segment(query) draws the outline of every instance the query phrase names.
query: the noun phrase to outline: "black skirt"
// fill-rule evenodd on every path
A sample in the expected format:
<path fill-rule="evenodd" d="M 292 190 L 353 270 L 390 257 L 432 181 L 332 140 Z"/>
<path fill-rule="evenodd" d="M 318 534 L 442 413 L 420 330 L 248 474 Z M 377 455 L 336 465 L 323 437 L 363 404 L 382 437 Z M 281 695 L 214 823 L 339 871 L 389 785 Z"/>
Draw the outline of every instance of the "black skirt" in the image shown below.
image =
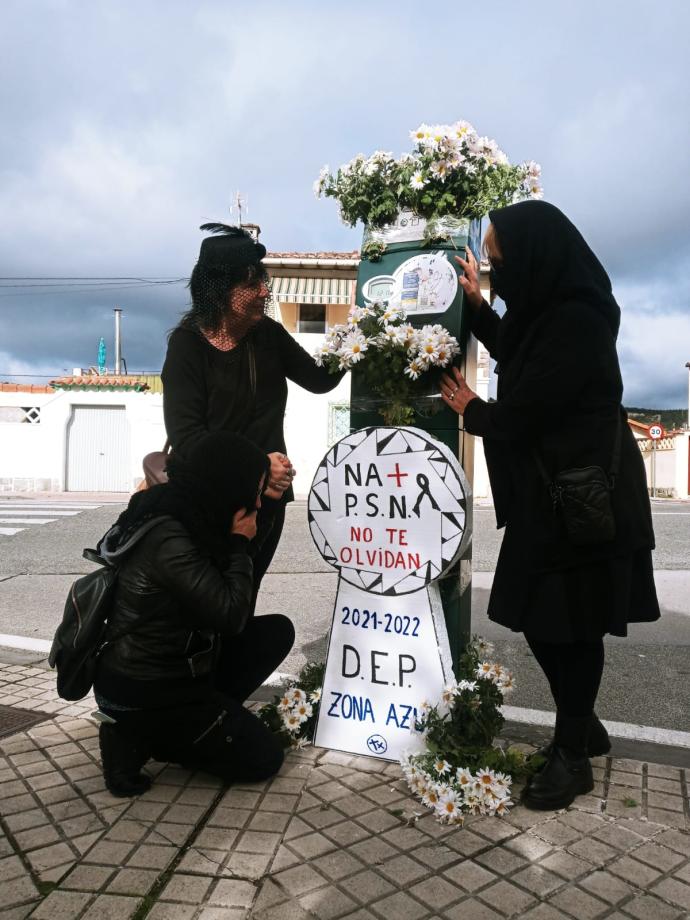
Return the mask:
<path fill-rule="evenodd" d="M 596 640 L 607 634 L 625 637 L 629 623 L 655 621 L 661 617 L 654 582 L 651 550 L 643 549 L 627 555 L 560 571 L 534 573 L 529 571 L 521 551 L 520 541 L 514 538 L 509 525 L 505 533 L 492 588 L 488 610 L 488 618 L 515 631 L 526 633 L 543 642 L 562 643 Z"/>

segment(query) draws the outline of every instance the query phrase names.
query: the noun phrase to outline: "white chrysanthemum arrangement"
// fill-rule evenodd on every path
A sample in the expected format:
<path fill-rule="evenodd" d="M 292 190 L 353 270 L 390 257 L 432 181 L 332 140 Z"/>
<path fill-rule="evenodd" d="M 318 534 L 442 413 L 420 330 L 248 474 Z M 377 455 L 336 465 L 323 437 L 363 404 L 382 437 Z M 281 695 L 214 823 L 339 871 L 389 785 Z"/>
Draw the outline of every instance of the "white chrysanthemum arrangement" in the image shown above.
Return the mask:
<path fill-rule="evenodd" d="M 300 673 L 296 682 L 289 683 L 283 692 L 260 710 L 259 715 L 263 722 L 274 732 L 280 736 L 285 747 L 301 748 L 312 742 L 320 704 L 325 665 L 321 663 L 313 663 L 305 666 Z"/>
<path fill-rule="evenodd" d="M 404 311 L 390 306 L 385 302 L 376 302 L 368 306 L 351 308 L 347 323 L 333 326 L 314 356 L 316 364 L 327 367 L 331 373 L 354 368 L 363 377 L 367 390 L 377 396 L 381 404 L 378 408 L 387 424 L 410 424 L 414 418 L 414 411 L 409 404 L 415 393 L 414 381 L 429 370 L 446 368 L 460 351 L 458 340 L 439 324 L 429 324 L 417 329 L 408 323 Z"/>
<path fill-rule="evenodd" d="M 333 197 L 339 202 L 342 221 L 353 227 L 360 219 L 367 227 L 380 228 L 393 222 L 400 211 L 410 210 L 430 221 L 447 216 L 480 218 L 492 208 L 503 207 L 521 199 L 542 197 L 541 167 L 532 160 L 513 166 L 494 140 L 482 136 L 465 120 L 445 125 L 421 125 L 409 134 L 415 149 L 396 158 L 389 152 L 377 151 L 369 157 L 359 154 L 333 174 L 326 165 L 313 185 L 316 196 Z"/>
<path fill-rule="evenodd" d="M 513 676 L 499 664 L 483 660 L 492 650 L 491 644 L 475 637 L 461 658 L 459 668 L 462 678 L 444 688 L 441 698 L 435 705 L 423 701 L 418 711 L 418 718 L 411 731 L 424 736 L 425 752 L 407 755 L 401 759 L 402 770 L 409 787 L 440 820 L 446 823 L 461 823 L 468 814 L 503 816 L 512 805 L 511 788 L 514 777 L 522 778 L 528 771 L 524 756 L 519 750 L 498 748 L 493 743 L 504 722 L 499 709 L 504 697 L 514 686 Z"/>

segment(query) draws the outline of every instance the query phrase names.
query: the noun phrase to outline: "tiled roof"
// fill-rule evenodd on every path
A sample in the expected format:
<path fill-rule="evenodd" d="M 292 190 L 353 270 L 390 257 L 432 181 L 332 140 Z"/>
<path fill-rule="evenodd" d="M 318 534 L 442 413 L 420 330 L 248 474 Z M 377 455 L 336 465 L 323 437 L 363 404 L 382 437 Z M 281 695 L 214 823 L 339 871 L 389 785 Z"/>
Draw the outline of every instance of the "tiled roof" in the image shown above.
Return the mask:
<path fill-rule="evenodd" d="M 323 251 L 321 252 L 267 252 L 267 258 L 291 259 L 309 260 L 324 259 L 360 259 L 360 254 L 358 250 L 354 250 L 350 252 Z"/>
<path fill-rule="evenodd" d="M 144 391 L 150 387 L 137 376 L 119 375 L 108 376 L 90 375 L 59 377 L 51 382 L 51 386 L 57 389 L 100 389 Z"/>
<path fill-rule="evenodd" d="M 53 387 L 49 385 L 21 384 L 6 382 L 0 382 L 0 392 L 34 393 L 53 393 Z"/>

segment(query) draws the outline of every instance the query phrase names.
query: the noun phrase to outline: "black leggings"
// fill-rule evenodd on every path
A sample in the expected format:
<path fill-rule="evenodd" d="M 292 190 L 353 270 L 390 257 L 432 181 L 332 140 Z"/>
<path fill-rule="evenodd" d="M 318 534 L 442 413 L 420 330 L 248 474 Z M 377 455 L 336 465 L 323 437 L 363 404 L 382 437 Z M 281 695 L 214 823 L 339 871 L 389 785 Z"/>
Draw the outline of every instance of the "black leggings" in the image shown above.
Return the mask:
<path fill-rule="evenodd" d="M 547 678 L 558 712 L 568 717 L 583 717 L 592 716 L 602 676 L 604 664 L 604 640 L 558 644 L 546 643 L 525 633 L 525 638 L 536 659 Z"/>
<path fill-rule="evenodd" d="M 242 634 L 225 641 L 213 683 L 200 687 L 186 699 L 165 708 L 105 711 L 115 719 L 118 726 L 157 760 L 179 763 L 217 775 L 227 781 L 260 781 L 276 773 L 283 762 L 283 749 L 276 737 L 243 703 L 283 661 L 294 643 L 294 627 L 289 619 L 279 614 L 251 618 Z"/>

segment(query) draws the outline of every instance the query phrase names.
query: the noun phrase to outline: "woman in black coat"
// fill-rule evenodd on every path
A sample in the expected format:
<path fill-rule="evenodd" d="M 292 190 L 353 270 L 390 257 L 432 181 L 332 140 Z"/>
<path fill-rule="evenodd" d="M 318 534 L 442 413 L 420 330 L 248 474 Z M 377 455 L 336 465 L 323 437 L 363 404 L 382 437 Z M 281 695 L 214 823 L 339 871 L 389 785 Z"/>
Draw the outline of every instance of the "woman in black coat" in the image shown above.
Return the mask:
<path fill-rule="evenodd" d="M 242 704 L 280 664 L 294 643 L 294 629 L 288 617 L 277 615 L 252 617 L 253 568 L 249 550 L 270 466 L 264 452 L 240 436 L 221 431 L 202 436 L 189 450 L 185 461 L 175 453 L 169 461 L 169 482 L 135 494 L 126 510 L 99 543 L 98 551 L 106 561 L 118 567 L 116 594 L 93 688 L 101 714 L 100 743 L 106 788 L 119 797 L 145 792 L 151 781 L 139 771 L 150 756 L 206 770 L 228 780 L 258 781 L 276 773 L 283 760 L 282 748 L 272 733 Z"/>
<path fill-rule="evenodd" d="M 206 224 L 201 227 L 215 234 L 204 239 L 190 281 L 192 305 L 170 337 L 162 373 L 166 430 L 173 452 L 184 457 L 205 432 L 221 430 L 242 434 L 263 450 L 270 460 L 270 476 L 258 521 L 258 535 L 252 546 L 254 569 L 254 599 L 279 542 L 287 503 L 293 500 L 292 481 L 294 471 L 287 457 L 283 426 L 289 379 L 313 393 L 325 393 L 336 387 L 343 375 L 329 375 L 292 337 L 283 326 L 264 314 L 269 293 L 267 271 L 261 262 L 267 250 L 242 229 L 221 224 Z"/>
<path fill-rule="evenodd" d="M 505 530 L 489 603 L 488 618 L 523 634 L 548 680 L 558 710 L 553 742 L 544 750 L 548 760 L 527 789 L 524 803 L 535 808 L 560 808 L 594 787 L 589 756 L 603 755 L 610 749 L 608 734 L 593 712 L 604 666 L 604 634 L 627 636 L 627 623 L 655 621 L 660 616 L 653 578 L 651 551 L 654 539 L 644 465 L 621 405 L 623 388 L 615 346 L 621 316 L 605 270 L 572 223 L 555 206 L 533 200 L 492 211 L 484 245 L 491 264 L 492 289 L 507 305 L 502 319 L 481 298 L 474 259 L 459 260 L 465 274 L 460 280 L 472 310 L 472 330 L 497 361 L 498 400 L 487 403 L 476 396 L 457 369 L 442 379 L 444 401 L 463 417 L 465 431 L 482 437 L 498 523 Z M 615 483 L 610 494 L 615 522 L 615 536 L 602 542 L 574 546 L 552 501 L 548 483 L 561 471 L 599 466 Z"/>

